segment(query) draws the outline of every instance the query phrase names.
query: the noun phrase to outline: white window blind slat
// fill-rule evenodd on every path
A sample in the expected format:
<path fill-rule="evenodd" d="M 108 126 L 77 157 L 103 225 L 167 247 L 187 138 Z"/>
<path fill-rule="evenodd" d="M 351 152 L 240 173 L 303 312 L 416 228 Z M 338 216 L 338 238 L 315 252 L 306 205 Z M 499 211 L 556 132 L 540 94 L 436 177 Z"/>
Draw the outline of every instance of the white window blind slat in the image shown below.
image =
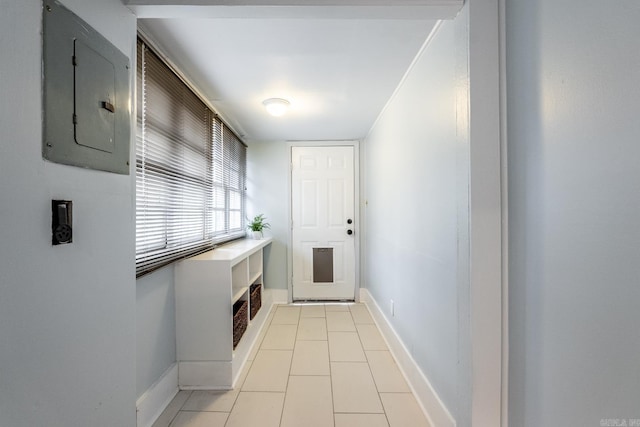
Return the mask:
<path fill-rule="evenodd" d="M 210 249 L 217 243 L 244 236 L 246 161 L 246 148 L 240 140 L 143 41 L 139 40 L 137 77 L 138 87 L 138 107 L 136 149 L 136 273 L 140 276 L 174 261 Z"/>

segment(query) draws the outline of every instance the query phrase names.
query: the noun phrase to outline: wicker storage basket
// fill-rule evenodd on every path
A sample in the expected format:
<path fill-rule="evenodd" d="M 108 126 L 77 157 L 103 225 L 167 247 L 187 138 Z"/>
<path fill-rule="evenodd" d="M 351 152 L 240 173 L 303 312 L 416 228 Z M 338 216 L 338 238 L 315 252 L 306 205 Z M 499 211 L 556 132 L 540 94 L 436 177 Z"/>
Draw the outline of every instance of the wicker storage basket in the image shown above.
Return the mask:
<path fill-rule="evenodd" d="M 248 320 L 248 316 L 247 309 L 248 305 L 246 300 L 238 300 L 233 306 L 233 348 L 235 349 L 245 331 L 247 327 Z"/>
<path fill-rule="evenodd" d="M 250 290 L 250 319 L 253 319 L 261 307 L 261 283 L 256 283 L 251 285 Z"/>

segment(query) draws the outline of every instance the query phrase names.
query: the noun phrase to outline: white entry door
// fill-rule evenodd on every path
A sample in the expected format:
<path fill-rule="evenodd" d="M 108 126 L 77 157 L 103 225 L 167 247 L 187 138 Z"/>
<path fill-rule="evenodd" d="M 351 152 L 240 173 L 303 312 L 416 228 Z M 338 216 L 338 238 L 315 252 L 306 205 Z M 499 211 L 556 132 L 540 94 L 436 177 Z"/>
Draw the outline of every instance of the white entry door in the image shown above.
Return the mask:
<path fill-rule="evenodd" d="M 353 300 L 355 295 L 355 231 L 354 146 L 324 146 L 322 147 L 292 147 L 292 169 L 291 184 L 292 196 L 293 300 Z"/>

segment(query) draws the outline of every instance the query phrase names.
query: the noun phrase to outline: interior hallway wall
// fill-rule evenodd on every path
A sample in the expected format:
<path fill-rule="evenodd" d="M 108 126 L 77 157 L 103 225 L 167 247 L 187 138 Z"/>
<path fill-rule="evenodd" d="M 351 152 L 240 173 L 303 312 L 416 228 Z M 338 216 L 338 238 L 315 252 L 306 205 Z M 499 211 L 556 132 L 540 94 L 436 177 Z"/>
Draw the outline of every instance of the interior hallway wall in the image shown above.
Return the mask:
<path fill-rule="evenodd" d="M 176 361 L 176 338 L 174 266 L 169 265 L 136 280 L 136 397 L 140 398 Z"/>
<path fill-rule="evenodd" d="M 469 236 L 468 213 L 469 206 L 468 71 L 468 12 L 466 7 L 454 21 L 445 21 L 420 55 L 363 145 L 364 159 L 364 280 L 366 286 L 458 424 L 464 426 L 470 423 L 470 390 L 468 317 L 469 297 Z M 395 315 L 390 311 L 393 299 Z"/>
<path fill-rule="evenodd" d="M 510 427 L 534 427 L 555 425 L 600 426 L 602 421 L 640 419 L 640 384 L 638 303 L 640 299 L 640 119 L 640 4 L 635 0 L 605 2 L 598 0 L 507 0 L 507 46 L 509 190 L 510 381 L 509 385 Z"/>
<path fill-rule="evenodd" d="M 289 232 L 288 228 L 289 210 L 289 147 L 286 142 L 262 141 L 249 142 L 247 153 L 247 215 L 249 219 L 260 213 L 264 214 L 272 227 L 264 232 L 264 236 L 273 237 L 273 243 L 264 249 L 265 287 L 273 289 L 288 289 L 288 260 Z"/>
<path fill-rule="evenodd" d="M 0 425 L 14 427 L 46 426 L 51 427 L 90 426 L 94 427 L 135 426 L 135 356 L 134 177 L 45 162 L 42 158 L 42 123 L 41 62 L 42 0 L 0 0 L 0 156 L 0 300 Z M 108 39 L 135 63 L 136 18 L 119 0 L 63 0 L 62 2 Z M 51 199 L 73 200 L 74 242 L 56 247 L 51 244 Z"/>

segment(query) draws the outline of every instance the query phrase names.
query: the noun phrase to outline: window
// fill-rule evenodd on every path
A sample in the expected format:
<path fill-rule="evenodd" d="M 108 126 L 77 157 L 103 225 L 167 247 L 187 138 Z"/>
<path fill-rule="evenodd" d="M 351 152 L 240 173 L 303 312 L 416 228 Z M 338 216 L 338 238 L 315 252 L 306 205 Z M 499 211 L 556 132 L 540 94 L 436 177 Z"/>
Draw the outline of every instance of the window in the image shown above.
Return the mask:
<path fill-rule="evenodd" d="M 137 53 L 137 91 L 136 190 L 136 274 L 140 276 L 176 260 L 211 249 L 217 243 L 244 236 L 246 157 L 246 147 L 239 139 L 215 114 L 143 41 L 139 39 Z"/>

